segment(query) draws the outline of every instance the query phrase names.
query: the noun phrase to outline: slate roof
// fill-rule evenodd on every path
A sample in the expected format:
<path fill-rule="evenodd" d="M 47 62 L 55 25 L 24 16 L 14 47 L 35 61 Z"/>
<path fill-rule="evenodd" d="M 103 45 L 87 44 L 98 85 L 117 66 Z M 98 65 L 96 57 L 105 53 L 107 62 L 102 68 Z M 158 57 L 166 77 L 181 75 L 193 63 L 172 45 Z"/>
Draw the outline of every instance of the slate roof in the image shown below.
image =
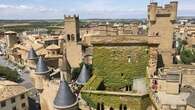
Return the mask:
<path fill-rule="evenodd" d="M 71 67 L 66 56 L 67 55 L 63 56 L 63 59 L 62 64 L 60 68 L 63 72 L 64 71 L 69 72 L 71 69 Z"/>
<path fill-rule="evenodd" d="M 39 56 L 39 59 L 37 63 L 35 73 L 37 74 L 44 75 L 48 73 L 49 69 L 46 63 L 41 56 L 40 58 Z"/>
<path fill-rule="evenodd" d="M 80 74 L 76 82 L 78 84 L 82 85 L 87 82 L 90 78 L 90 74 L 88 69 L 87 69 L 85 64 L 83 64 L 83 66 L 81 70 Z"/>
<path fill-rule="evenodd" d="M 27 56 L 28 60 L 36 60 L 38 57 L 34 49 L 31 47 L 28 53 L 28 58 Z"/>
<path fill-rule="evenodd" d="M 60 83 L 58 91 L 53 103 L 54 103 L 54 107 L 58 109 L 60 108 L 61 109 L 69 107 L 75 104 L 76 104 L 77 100 L 76 96 L 73 94 L 68 84 L 64 79 L 63 77 L 63 80 L 60 81 Z"/>

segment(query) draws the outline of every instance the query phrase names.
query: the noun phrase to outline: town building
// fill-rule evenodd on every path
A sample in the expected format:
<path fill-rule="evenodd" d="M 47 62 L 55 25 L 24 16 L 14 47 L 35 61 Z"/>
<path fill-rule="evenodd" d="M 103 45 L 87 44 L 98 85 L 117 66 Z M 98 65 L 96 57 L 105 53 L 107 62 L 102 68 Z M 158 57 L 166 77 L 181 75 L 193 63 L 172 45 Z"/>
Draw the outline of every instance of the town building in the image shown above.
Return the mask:
<path fill-rule="evenodd" d="M 0 80 L 0 110 L 27 110 L 29 109 L 28 96 L 28 91 L 25 87 L 21 86 L 18 84 L 17 83 L 6 80 Z"/>

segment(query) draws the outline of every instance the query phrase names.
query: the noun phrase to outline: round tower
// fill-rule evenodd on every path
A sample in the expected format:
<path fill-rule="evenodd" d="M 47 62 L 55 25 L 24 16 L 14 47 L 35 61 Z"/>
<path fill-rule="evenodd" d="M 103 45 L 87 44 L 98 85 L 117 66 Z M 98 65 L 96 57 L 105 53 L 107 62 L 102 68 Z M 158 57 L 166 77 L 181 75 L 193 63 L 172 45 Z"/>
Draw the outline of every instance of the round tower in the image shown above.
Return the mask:
<path fill-rule="evenodd" d="M 35 69 L 36 64 L 38 57 L 35 50 L 31 47 L 28 53 L 27 60 L 28 60 L 27 63 L 31 69 L 32 68 Z"/>
<path fill-rule="evenodd" d="M 60 75 L 62 75 L 61 78 L 62 76 L 60 83 L 58 91 L 55 98 L 53 102 L 54 106 L 54 110 L 79 110 L 78 101 L 77 97 L 73 94 L 68 84 L 64 79 L 63 74 Z"/>
<path fill-rule="evenodd" d="M 44 88 L 42 87 L 44 87 L 44 83 L 47 79 L 50 72 L 50 70 L 47 66 L 45 62 L 42 57 L 39 57 L 36 67 L 35 72 L 35 88 L 40 92 L 42 92 Z"/>

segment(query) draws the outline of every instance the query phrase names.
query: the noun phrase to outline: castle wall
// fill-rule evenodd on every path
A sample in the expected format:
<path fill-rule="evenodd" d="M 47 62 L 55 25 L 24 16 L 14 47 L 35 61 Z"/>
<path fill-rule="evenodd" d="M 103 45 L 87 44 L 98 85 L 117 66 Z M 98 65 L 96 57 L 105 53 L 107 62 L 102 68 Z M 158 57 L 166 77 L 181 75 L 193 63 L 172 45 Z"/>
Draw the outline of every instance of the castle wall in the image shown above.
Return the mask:
<path fill-rule="evenodd" d="M 81 66 L 79 65 L 82 61 L 82 48 L 80 44 L 79 46 L 76 42 L 72 43 L 69 43 L 69 41 L 66 45 L 66 52 L 67 58 L 72 68 L 76 68 Z"/>

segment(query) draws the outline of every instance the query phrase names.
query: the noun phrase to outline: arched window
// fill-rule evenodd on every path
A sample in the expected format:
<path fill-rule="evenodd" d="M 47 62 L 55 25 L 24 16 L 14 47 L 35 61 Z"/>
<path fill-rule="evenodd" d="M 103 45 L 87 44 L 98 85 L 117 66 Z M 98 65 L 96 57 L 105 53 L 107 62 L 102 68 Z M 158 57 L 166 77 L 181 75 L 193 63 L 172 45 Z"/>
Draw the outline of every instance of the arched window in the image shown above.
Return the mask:
<path fill-rule="evenodd" d="M 127 106 L 124 104 L 125 105 L 121 104 L 120 105 L 119 110 L 127 110 Z"/>
<path fill-rule="evenodd" d="M 97 103 L 97 110 L 100 110 L 100 103 Z"/>
<path fill-rule="evenodd" d="M 128 63 L 131 63 L 131 56 L 128 56 Z"/>
<path fill-rule="evenodd" d="M 75 37 L 73 33 L 71 36 L 71 41 L 74 41 L 75 39 Z"/>
<path fill-rule="evenodd" d="M 104 103 L 97 103 L 97 110 L 104 110 Z"/>
<path fill-rule="evenodd" d="M 125 105 L 124 104 L 124 109 L 122 110 L 127 110 L 127 106 Z"/>
<path fill-rule="evenodd" d="M 67 40 L 70 41 L 70 35 L 68 33 L 67 38 Z"/>
<path fill-rule="evenodd" d="M 120 104 L 119 110 L 122 110 L 122 104 Z"/>
<path fill-rule="evenodd" d="M 104 103 L 101 103 L 101 110 L 104 110 Z"/>

